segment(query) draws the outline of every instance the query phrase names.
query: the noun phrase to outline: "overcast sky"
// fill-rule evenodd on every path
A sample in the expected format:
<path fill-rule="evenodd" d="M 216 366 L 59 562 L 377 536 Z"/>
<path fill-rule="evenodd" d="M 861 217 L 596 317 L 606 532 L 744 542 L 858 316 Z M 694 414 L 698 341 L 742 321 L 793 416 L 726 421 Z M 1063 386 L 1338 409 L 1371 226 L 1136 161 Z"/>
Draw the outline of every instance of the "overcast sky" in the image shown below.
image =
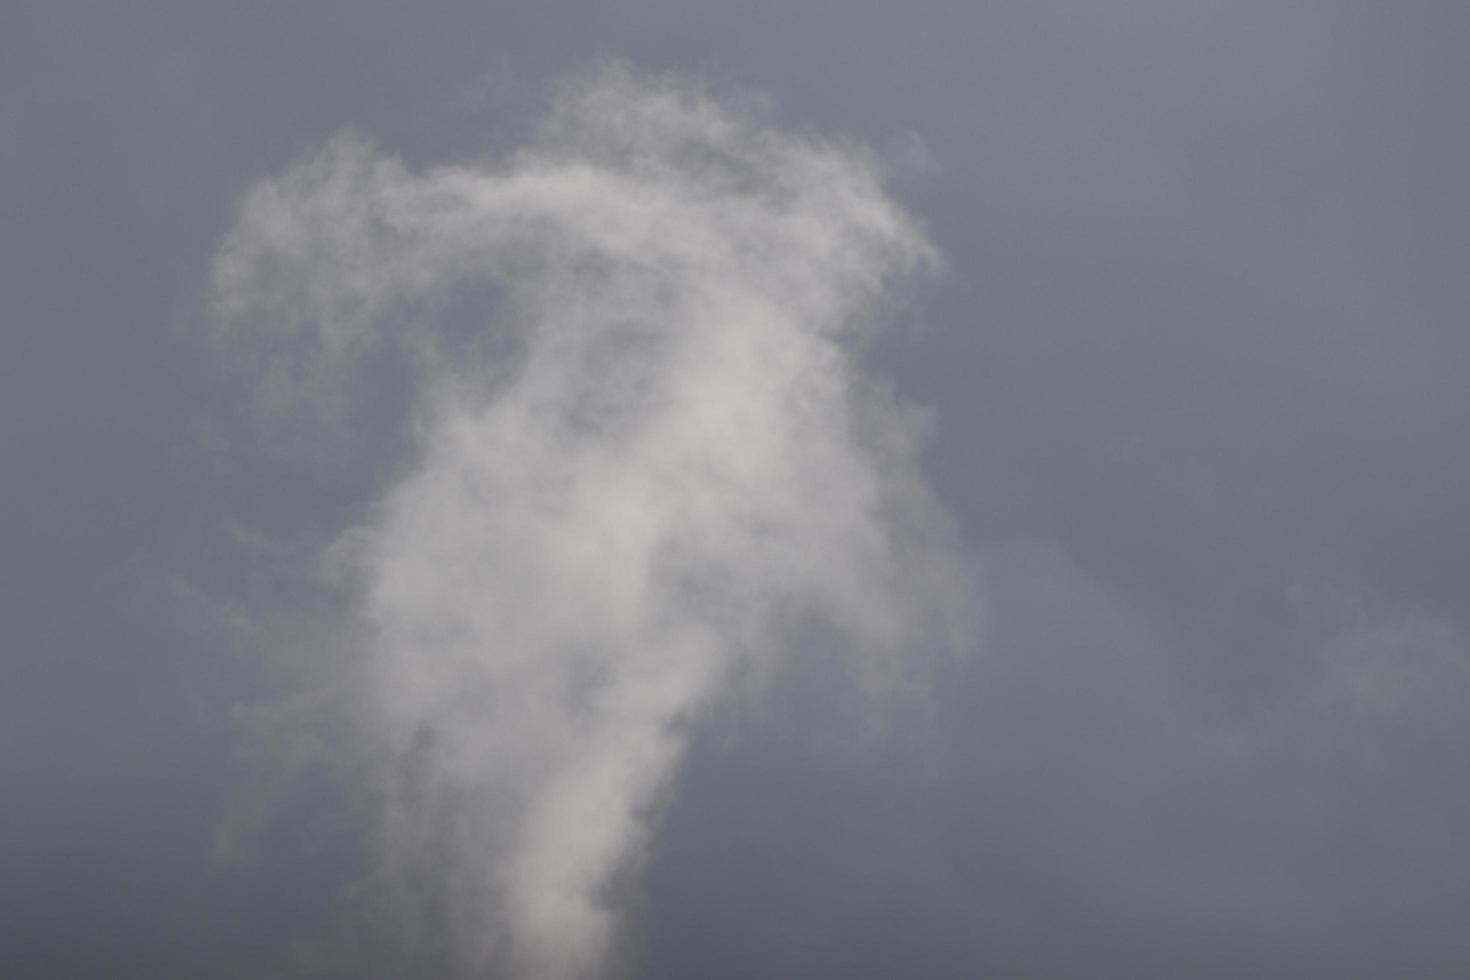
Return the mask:
<path fill-rule="evenodd" d="M 1470 131 L 1464 123 L 1470 8 L 1451 2 L 1028 2 L 444 3 L 18 3 L 0 15 L 0 971 L 15 978 L 444 976 L 829 977 L 1452 977 L 1470 974 L 1470 383 Z M 615 700 L 543 727 L 543 685 L 422 639 L 449 622 L 464 649 L 506 648 Z M 566 506 L 545 518 L 537 490 L 569 473 Z M 578 780 L 605 767 L 618 787 L 586 798 Z M 433 705 L 473 688 L 464 720 Z M 659 572 L 621 578 L 655 551 Z"/>

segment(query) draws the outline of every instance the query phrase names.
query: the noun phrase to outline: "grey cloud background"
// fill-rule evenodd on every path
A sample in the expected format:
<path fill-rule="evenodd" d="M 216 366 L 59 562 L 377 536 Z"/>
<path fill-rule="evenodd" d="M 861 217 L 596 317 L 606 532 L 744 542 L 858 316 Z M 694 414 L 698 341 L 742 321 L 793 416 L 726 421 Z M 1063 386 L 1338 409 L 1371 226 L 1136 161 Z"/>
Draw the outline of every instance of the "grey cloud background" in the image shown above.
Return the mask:
<path fill-rule="evenodd" d="M 257 968 L 324 922 L 357 857 L 334 830 L 329 789 L 308 784 L 289 799 L 242 872 L 209 871 L 210 841 L 240 782 L 228 709 L 261 693 L 257 669 L 170 586 L 181 573 L 204 596 L 289 590 L 239 554 L 229 526 L 309 540 L 331 534 L 361 483 L 230 450 L 233 392 L 189 341 L 189 309 L 239 192 L 349 123 L 420 163 L 516 145 L 534 116 L 543 81 L 604 53 L 770 92 L 786 120 L 891 148 L 899 197 L 925 220 L 951 271 L 920 298 L 926 329 L 874 353 L 876 366 L 940 419 L 930 472 L 988 566 L 990 621 L 985 656 L 953 668 L 929 710 L 887 741 L 868 739 L 818 657 L 758 721 L 730 718 L 705 733 L 667 817 L 640 914 L 647 976 L 1460 975 L 1470 958 L 1458 919 L 1470 900 L 1465 690 L 1470 468 L 1466 253 L 1465 8 L 1457 4 L 1080 3 L 707 5 L 640 2 L 527 6 L 441 3 L 416 11 L 381 5 L 18 4 L 0 29 L 0 444 L 5 447 L 0 536 L 0 779 L 0 972 L 15 976 L 192 976 Z"/>

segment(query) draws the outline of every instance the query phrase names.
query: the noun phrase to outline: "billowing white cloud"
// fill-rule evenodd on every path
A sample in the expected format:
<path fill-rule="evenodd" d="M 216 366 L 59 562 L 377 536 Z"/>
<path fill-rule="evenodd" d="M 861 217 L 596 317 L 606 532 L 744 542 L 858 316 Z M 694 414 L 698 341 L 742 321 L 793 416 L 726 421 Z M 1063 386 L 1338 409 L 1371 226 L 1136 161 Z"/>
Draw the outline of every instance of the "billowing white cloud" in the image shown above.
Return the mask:
<path fill-rule="evenodd" d="M 345 598 L 326 645 L 351 652 L 325 671 L 342 688 L 375 816 L 373 837 L 386 878 L 432 877 L 459 969 L 472 975 L 494 967 L 539 980 L 594 976 L 604 967 L 618 928 L 613 890 L 637 865 L 695 716 L 723 691 L 754 688 L 819 629 L 851 651 L 853 667 L 876 686 L 901 680 L 921 653 L 966 644 L 974 595 L 971 568 L 919 468 L 926 418 L 866 375 L 857 354 L 906 276 L 937 258 L 915 223 L 885 195 L 871 159 L 855 148 L 776 128 L 685 83 L 612 67 L 565 84 L 535 139 L 508 159 L 415 171 L 349 133 L 250 192 L 213 266 L 214 327 L 258 379 L 259 408 L 269 431 L 324 455 L 376 413 L 374 379 L 408 378 L 407 458 L 364 516 L 318 556 Z"/>

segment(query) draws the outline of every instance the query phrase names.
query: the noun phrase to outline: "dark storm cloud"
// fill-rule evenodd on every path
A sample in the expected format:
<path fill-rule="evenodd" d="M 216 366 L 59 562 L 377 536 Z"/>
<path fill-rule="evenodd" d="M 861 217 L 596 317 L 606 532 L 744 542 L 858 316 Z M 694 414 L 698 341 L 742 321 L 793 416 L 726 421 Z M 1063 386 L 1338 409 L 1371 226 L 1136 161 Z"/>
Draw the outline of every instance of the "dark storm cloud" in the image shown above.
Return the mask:
<path fill-rule="evenodd" d="M 304 789 L 239 878 L 207 878 L 197 871 L 233 780 L 222 710 L 256 695 L 260 682 L 213 639 L 173 627 L 145 588 L 183 567 L 206 595 L 292 591 L 231 553 L 226 521 L 281 539 L 329 537 L 361 495 L 352 466 L 325 477 L 222 452 L 214 470 L 198 462 L 199 420 L 232 399 L 167 327 L 202 277 L 240 189 L 351 124 L 417 163 L 518 144 L 547 78 L 604 52 L 772 92 L 786 118 L 889 147 L 905 201 L 926 223 L 950 270 L 923 298 L 930 330 L 874 354 L 875 367 L 937 413 L 930 469 L 970 540 L 988 556 L 987 655 L 955 668 L 929 708 L 882 742 L 863 736 L 818 656 L 759 725 L 733 720 L 701 740 L 666 822 L 642 914 L 649 975 L 1459 975 L 1470 961 L 1456 922 L 1467 900 L 1465 740 L 1470 469 L 1466 243 L 1464 5 L 1319 3 L 678 4 L 645 1 L 525 7 L 442 2 L 432 8 L 29 5 L 0 38 L 5 326 L 0 346 L 5 457 L 3 767 L 9 801 L 0 819 L 5 973 L 21 976 L 198 975 L 201 964 L 266 962 L 327 919 L 336 885 L 356 875 L 352 850 L 330 843 L 329 806 Z"/>
<path fill-rule="evenodd" d="M 1455 913 L 1470 896 L 1470 864 L 1457 831 L 1470 811 L 1455 747 L 1467 737 L 1465 639 L 1451 624 L 1410 615 L 1367 634 L 1341 624 L 1303 633 L 1298 642 L 1330 666 L 1300 693 L 1247 720 L 1206 719 L 1176 669 L 1181 654 L 1143 617 L 1050 546 L 1018 543 L 990 552 L 987 579 L 991 619 L 982 662 L 945 678 L 930 716 L 911 718 L 908 738 L 875 745 L 839 722 L 815 745 L 803 719 L 834 716 L 830 693 L 794 686 L 775 726 L 701 747 L 668 826 L 663 861 L 650 872 L 656 906 L 669 911 L 652 925 L 657 976 L 682 976 L 716 962 L 712 976 L 780 975 L 793 963 L 802 976 L 1303 976 L 1453 975 L 1468 953 Z"/>

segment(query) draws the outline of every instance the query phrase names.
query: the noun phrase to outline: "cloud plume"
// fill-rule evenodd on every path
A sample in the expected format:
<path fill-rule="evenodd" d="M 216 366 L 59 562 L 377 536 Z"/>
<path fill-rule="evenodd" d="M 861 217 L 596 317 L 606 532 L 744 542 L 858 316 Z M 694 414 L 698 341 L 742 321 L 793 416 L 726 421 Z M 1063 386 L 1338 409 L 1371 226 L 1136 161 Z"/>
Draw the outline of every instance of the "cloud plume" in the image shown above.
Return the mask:
<path fill-rule="evenodd" d="M 347 445 L 397 445 L 391 470 L 366 507 L 315 559 L 343 601 L 320 653 L 329 682 L 341 689 L 374 818 L 371 839 L 385 877 L 432 879 L 435 911 L 458 972 L 569 980 L 603 972 L 618 934 L 616 888 L 636 869 L 694 720 L 719 697 L 758 687 L 810 643 L 839 644 L 860 676 L 875 686 L 901 681 L 920 652 L 965 644 L 972 593 L 970 568 L 918 465 L 926 418 L 864 372 L 861 344 L 891 317 L 895 289 L 937 257 L 916 224 L 886 196 L 872 160 L 856 148 L 781 129 L 688 83 L 612 67 L 566 82 L 532 140 L 505 159 L 415 171 L 350 133 L 252 189 L 215 260 L 211 294 L 213 330 L 251 374 L 265 431 L 323 459 Z"/>

